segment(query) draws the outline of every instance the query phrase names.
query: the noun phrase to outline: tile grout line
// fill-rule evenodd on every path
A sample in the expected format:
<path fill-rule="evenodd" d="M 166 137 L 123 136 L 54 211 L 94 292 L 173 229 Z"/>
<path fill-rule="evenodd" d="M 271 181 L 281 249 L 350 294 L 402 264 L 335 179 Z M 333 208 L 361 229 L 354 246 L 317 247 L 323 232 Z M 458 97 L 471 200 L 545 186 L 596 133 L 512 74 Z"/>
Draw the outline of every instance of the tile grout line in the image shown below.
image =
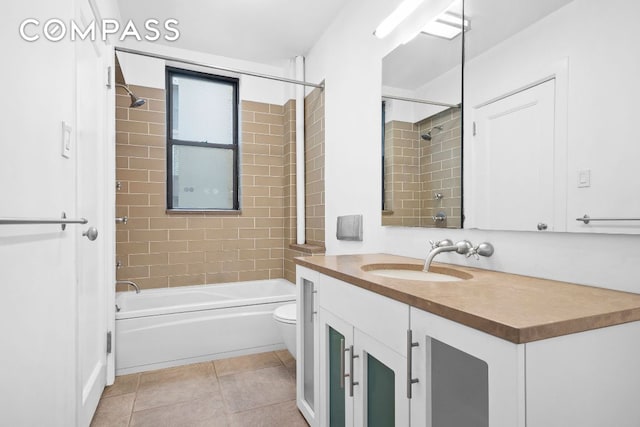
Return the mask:
<path fill-rule="evenodd" d="M 139 387 L 141 379 L 141 373 L 138 373 L 137 376 L 135 391 L 134 399 L 132 404 L 131 409 L 129 416 L 129 421 L 127 425 L 129 427 L 131 426 L 132 418 L 133 418 L 133 414 L 138 395 Z"/>

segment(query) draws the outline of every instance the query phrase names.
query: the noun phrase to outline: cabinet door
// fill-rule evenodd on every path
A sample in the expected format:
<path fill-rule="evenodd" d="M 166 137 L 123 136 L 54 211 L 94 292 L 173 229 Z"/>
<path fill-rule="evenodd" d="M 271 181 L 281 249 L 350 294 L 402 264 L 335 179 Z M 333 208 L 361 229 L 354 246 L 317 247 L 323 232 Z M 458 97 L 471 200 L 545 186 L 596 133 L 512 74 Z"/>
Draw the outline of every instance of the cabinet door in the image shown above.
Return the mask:
<path fill-rule="evenodd" d="M 413 342 L 418 344 L 412 351 L 411 375 L 419 381 L 412 385 L 411 424 L 430 427 L 456 427 L 463 426 L 486 427 L 525 427 L 525 416 L 524 347 L 426 312 L 412 308 L 410 318 Z"/>
<path fill-rule="evenodd" d="M 407 368 L 406 358 L 394 351 L 390 348 L 356 328 L 354 332 L 354 351 L 346 357 L 354 357 L 354 379 L 357 383 L 354 392 L 354 422 L 355 426 L 380 427 L 396 426 L 401 427 L 409 425 L 409 401 L 406 394 Z M 403 335 L 404 330 L 398 332 Z"/>
<path fill-rule="evenodd" d="M 298 266 L 297 271 L 297 320 L 296 366 L 297 376 L 297 403 L 298 407 L 310 426 L 315 427 L 319 425 L 317 410 L 319 390 L 319 325 L 317 311 L 318 273 L 314 271 Z"/>
<path fill-rule="evenodd" d="M 317 401 L 321 404 L 318 410 L 319 418 L 319 425 L 331 427 L 350 427 L 354 425 L 353 410 L 353 391 L 356 386 L 351 383 L 355 381 L 351 356 L 354 350 L 353 331 L 352 325 L 320 307 L 319 312 L 320 351 L 320 397 Z"/>

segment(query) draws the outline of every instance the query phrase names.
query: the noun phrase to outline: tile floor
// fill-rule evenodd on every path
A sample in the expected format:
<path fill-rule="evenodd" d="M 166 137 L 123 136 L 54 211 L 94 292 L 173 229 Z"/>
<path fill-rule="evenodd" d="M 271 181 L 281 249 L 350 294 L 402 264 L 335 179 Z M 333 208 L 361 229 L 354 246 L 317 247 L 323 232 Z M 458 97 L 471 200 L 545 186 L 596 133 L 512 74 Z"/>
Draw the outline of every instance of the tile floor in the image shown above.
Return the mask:
<path fill-rule="evenodd" d="M 295 401 L 295 361 L 286 350 L 277 351 L 195 364 L 116 377 L 115 383 L 104 391 L 91 425 L 95 427 L 161 426 L 208 427 L 228 426 L 233 427 L 287 427 L 308 426 L 297 409 Z"/>

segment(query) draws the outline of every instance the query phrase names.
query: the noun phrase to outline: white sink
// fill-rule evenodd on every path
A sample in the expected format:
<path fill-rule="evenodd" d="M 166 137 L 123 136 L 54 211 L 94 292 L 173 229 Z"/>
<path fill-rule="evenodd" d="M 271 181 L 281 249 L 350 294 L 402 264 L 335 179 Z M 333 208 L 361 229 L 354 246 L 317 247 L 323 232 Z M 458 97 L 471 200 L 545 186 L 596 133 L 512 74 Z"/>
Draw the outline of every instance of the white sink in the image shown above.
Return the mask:
<path fill-rule="evenodd" d="M 473 277 L 469 273 L 448 267 L 436 266 L 431 266 L 430 271 L 426 272 L 422 271 L 423 266 L 415 264 L 386 263 L 384 264 L 371 264 L 362 266 L 362 270 L 367 273 L 378 276 L 406 280 L 432 282 L 450 282 L 467 280 Z"/>
<path fill-rule="evenodd" d="M 379 276 L 399 279 L 410 280 L 429 281 L 433 282 L 456 281 L 462 281 L 463 279 L 453 276 L 437 273 L 412 270 L 398 269 L 381 269 L 379 270 L 370 270 L 369 273 Z"/>

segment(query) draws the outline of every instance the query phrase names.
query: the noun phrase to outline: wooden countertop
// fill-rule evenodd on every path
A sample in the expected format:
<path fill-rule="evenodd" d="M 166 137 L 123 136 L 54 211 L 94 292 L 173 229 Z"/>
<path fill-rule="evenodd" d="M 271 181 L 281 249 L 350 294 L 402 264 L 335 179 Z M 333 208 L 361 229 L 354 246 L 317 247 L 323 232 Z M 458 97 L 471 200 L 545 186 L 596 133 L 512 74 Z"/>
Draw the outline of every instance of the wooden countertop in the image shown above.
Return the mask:
<path fill-rule="evenodd" d="M 385 254 L 369 254 L 365 255 L 316 256 L 296 258 L 295 262 L 300 265 L 382 295 L 515 343 L 524 343 L 640 320 L 640 294 L 617 291 L 550 280 L 440 263 L 433 263 L 430 271 L 462 277 L 472 276 L 466 280 L 449 282 L 426 282 L 382 277 L 363 271 L 362 266 L 373 264 L 412 264 L 421 269 L 424 260 Z"/>

